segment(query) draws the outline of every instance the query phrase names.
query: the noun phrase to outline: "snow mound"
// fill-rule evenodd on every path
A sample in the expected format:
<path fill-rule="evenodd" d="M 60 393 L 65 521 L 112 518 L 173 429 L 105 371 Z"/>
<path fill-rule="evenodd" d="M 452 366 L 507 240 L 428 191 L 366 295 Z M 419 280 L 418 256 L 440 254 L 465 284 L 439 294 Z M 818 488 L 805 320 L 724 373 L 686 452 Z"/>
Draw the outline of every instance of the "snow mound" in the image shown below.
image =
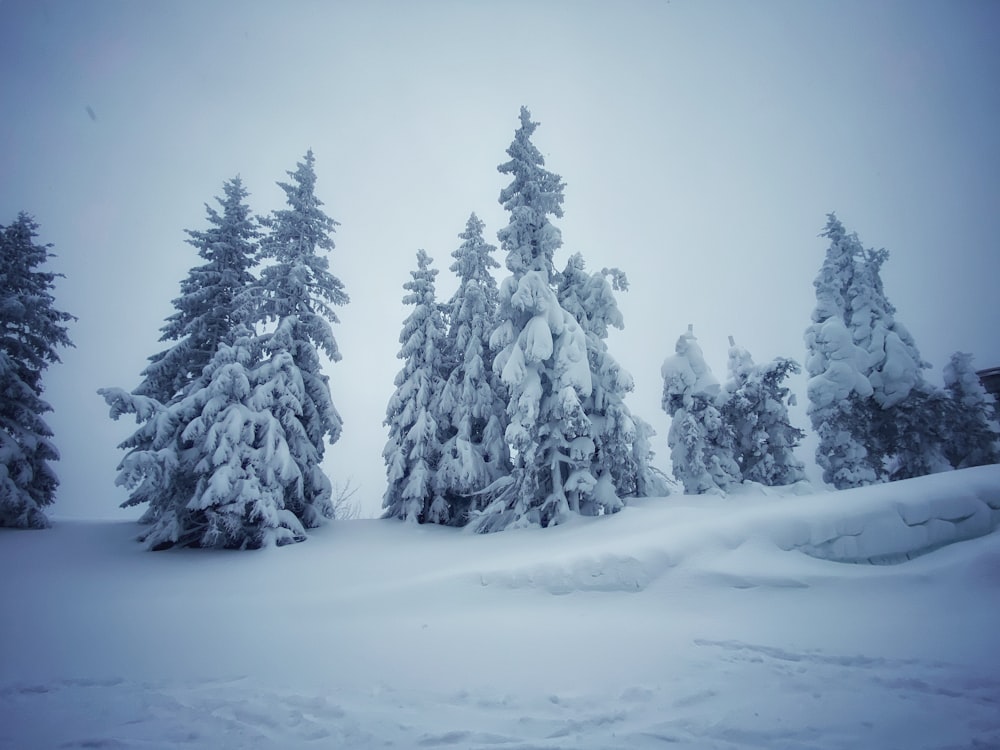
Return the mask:
<path fill-rule="evenodd" d="M 797 524 L 775 529 L 775 542 L 784 549 L 796 549 L 819 558 L 848 563 L 892 564 L 914 558 L 953 543 L 983 536 L 1000 528 L 1000 465 L 963 470 L 960 484 L 948 473 L 856 490 L 845 490 L 835 494 L 835 502 L 824 504 L 805 520 L 807 539 Z"/>
<path fill-rule="evenodd" d="M 515 547 L 519 554 L 496 561 L 478 574 L 481 585 L 515 589 L 535 589 L 559 595 L 575 592 L 640 592 L 674 569 L 708 574 L 715 582 L 740 588 L 757 586 L 786 587 L 807 586 L 810 576 L 832 574 L 811 566 L 804 575 L 789 574 L 796 566 L 780 559 L 791 551 L 837 563 L 880 565 L 904 562 L 953 543 L 984 536 L 1000 528 L 1000 466 L 988 466 L 857 489 L 802 495 L 804 483 L 776 490 L 748 482 L 724 498 L 709 496 L 688 496 L 639 500 L 624 512 L 609 518 L 583 520 L 567 526 L 516 533 L 528 535 Z"/>

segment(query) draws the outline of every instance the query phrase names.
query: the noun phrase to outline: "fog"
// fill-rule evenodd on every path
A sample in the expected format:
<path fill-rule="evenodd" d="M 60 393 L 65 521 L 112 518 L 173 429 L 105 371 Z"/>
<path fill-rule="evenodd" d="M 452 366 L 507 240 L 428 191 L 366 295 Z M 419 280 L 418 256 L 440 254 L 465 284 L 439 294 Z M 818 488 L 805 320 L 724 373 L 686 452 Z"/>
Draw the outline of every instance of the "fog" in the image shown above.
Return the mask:
<path fill-rule="evenodd" d="M 484 219 L 489 241 L 508 220 L 496 198 L 508 179 L 499 173 L 523 103 L 541 124 L 533 140 L 567 185 L 558 266 L 580 251 L 592 270 L 614 265 L 628 273 L 632 288 L 619 297 L 626 328 L 610 336 L 610 351 L 636 378 L 630 408 L 655 426 L 656 463 L 666 468 L 668 419 L 660 407 L 660 364 L 690 323 L 717 377 L 724 377 L 729 334 L 761 361 L 780 355 L 804 359 L 803 335 L 814 303 L 812 283 L 826 248 L 819 235 L 831 210 L 867 245 L 891 250 L 883 274 L 886 292 L 940 383 L 940 369 L 955 350 L 971 351 L 979 367 L 1000 365 L 996 290 L 1000 261 L 992 231 L 1000 206 L 1000 49 L 995 43 L 1000 6 L 992 2 L 845 1 L 691 2 L 329 2 L 10 2 L 0 2 L 0 224 L 27 210 L 40 223 L 40 240 L 54 244 L 57 306 L 79 317 L 69 332 L 76 345 L 45 376 L 62 482 L 53 515 L 123 517 L 124 490 L 114 486 L 119 443 L 134 425 L 110 421 L 99 386 L 135 387 L 187 271 L 200 261 L 183 230 L 205 228 L 205 209 L 229 178 L 240 173 L 259 214 L 284 207 L 280 181 L 310 147 L 317 157 L 317 193 L 339 226 L 330 263 L 352 298 L 334 329 L 344 359 L 326 370 L 346 428 L 323 464 L 335 483 L 352 482 L 366 514 L 377 513 L 384 488 L 384 414 L 397 370 L 403 289 L 420 247 L 436 259 L 441 300 L 455 290 L 448 266 L 470 211 Z M 801 377 L 797 426 L 807 428 Z"/>

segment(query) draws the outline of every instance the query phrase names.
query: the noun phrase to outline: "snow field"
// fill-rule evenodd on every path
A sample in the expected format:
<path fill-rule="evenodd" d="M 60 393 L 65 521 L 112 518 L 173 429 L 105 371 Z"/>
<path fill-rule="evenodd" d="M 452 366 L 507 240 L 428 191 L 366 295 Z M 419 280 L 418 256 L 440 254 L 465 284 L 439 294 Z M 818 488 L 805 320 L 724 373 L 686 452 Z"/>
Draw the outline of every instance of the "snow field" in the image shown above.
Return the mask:
<path fill-rule="evenodd" d="M 151 554 L 134 541 L 134 523 L 58 522 L 51 531 L 0 533 L 0 602 L 0 748 L 471 748 L 647 748 L 932 749 L 1000 746 L 1000 607 L 1000 535 L 994 534 L 1000 467 L 984 467 L 852 491 L 811 494 L 804 484 L 778 490 L 746 485 L 728 496 L 645 499 L 611 517 L 582 519 L 556 528 L 515 530 L 489 536 L 393 521 L 347 521 L 315 531 L 304 544 L 252 552 L 177 550 Z M 866 558 L 895 565 L 847 564 L 819 556 L 849 537 Z"/>

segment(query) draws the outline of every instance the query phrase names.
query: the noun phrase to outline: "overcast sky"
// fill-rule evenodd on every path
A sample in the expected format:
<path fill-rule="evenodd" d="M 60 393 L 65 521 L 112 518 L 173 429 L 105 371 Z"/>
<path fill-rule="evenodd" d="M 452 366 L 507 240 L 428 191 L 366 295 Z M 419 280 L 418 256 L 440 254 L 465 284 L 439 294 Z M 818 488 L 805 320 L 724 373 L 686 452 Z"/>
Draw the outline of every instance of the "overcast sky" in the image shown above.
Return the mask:
<path fill-rule="evenodd" d="M 53 515 L 123 517 L 124 490 L 113 486 L 119 443 L 135 426 L 109 420 L 99 386 L 135 388 L 183 277 L 200 261 L 182 230 L 206 228 L 204 203 L 214 201 L 226 179 L 241 174 L 257 213 L 284 207 L 276 185 L 311 146 L 317 158 L 317 193 L 340 226 L 330 264 L 352 298 L 335 330 L 344 360 L 329 368 L 333 397 L 347 424 L 324 464 L 334 482 L 352 481 L 367 512 L 378 510 L 384 488 L 382 421 L 397 370 L 403 289 L 420 247 L 434 257 L 442 300 L 455 290 L 448 267 L 470 211 L 484 219 L 490 242 L 507 219 L 496 198 L 509 179 L 498 173 L 523 103 L 541 124 L 533 140 L 567 185 L 558 267 L 579 251 L 593 270 L 616 265 L 628 274 L 632 289 L 620 297 L 626 328 L 611 335 L 610 348 L 637 381 L 630 408 L 655 426 L 657 462 L 666 467 L 668 419 L 660 407 L 660 364 L 690 322 L 717 377 L 724 378 L 729 334 L 760 360 L 782 355 L 804 360 L 803 333 L 814 305 L 812 284 L 827 245 L 818 236 L 831 210 L 869 246 L 888 248 L 885 289 L 940 383 L 940 370 L 954 350 L 972 351 L 979 367 L 1000 365 L 996 224 L 1000 214 L 1000 4 L 993 1 L 848 0 L 597 2 L 296 2 L 0 0 L 0 224 L 26 209 L 41 223 L 41 240 L 55 244 L 58 306 L 80 317 L 70 330 L 76 345 L 45 376 L 63 479 Z"/>

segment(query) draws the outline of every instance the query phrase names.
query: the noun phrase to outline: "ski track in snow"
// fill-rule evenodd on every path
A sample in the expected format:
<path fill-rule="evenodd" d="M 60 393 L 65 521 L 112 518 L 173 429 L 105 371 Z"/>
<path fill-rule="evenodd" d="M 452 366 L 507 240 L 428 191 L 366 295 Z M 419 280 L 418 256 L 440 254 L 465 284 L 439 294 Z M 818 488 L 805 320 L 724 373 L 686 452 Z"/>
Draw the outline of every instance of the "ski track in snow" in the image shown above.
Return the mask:
<path fill-rule="evenodd" d="M 267 688 L 246 678 L 190 682 L 133 682 L 122 680 L 65 680 L 43 684 L 10 684 L 0 687 L 0 749 L 51 748 L 492 748 L 560 750 L 574 748 L 774 748 L 824 750 L 897 747 L 899 736 L 925 737 L 925 744 L 905 744 L 906 748 L 1000 747 L 1000 678 L 944 662 L 784 649 L 750 643 L 698 639 L 693 645 L 705 677 L 692 692 L 682 681 L 633 686 L 611 696 L 601 693 L 516 695 L 478 690 L 441 694 L 393 689 L 384 685 L 356 688 L 339 687 L 315 694 Z M 779 699 L 755 700 L 759 690 Z"/>

